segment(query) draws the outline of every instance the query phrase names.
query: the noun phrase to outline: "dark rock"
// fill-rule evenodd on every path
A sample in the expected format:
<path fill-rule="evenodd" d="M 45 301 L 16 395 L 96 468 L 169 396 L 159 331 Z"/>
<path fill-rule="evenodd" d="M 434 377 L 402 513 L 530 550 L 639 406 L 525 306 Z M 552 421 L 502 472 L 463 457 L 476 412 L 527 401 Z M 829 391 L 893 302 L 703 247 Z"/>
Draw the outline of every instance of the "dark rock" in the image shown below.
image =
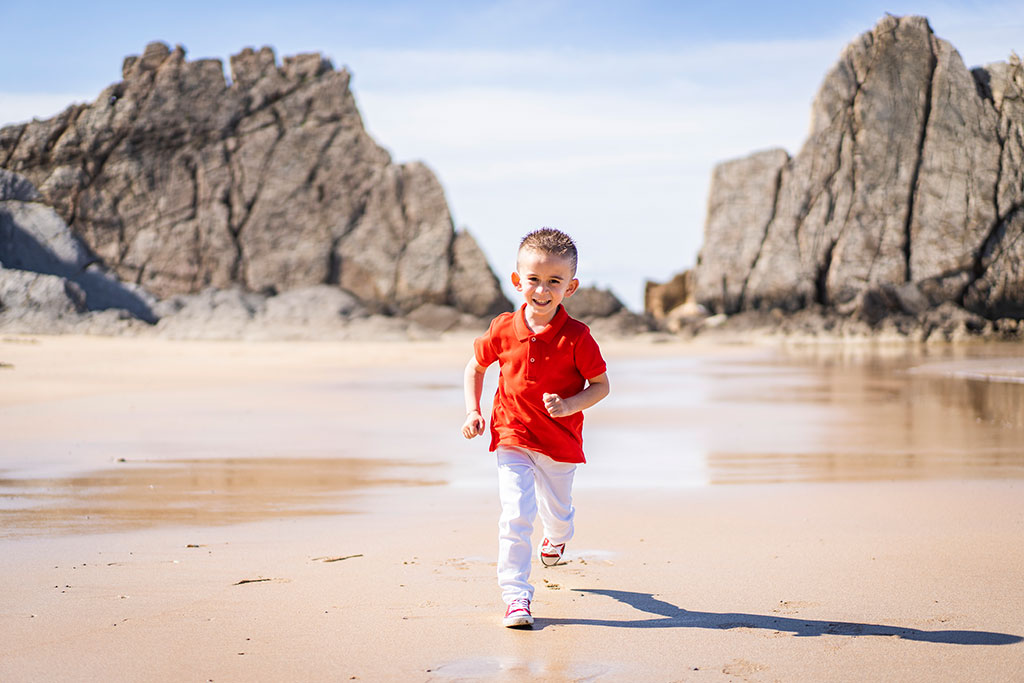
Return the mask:
<path fill-rule="evenodd" d="M 918 316 L 929 308 L 931 304 L 929 300 L 922 292 L 916 284 L 912 282 L 908 282 L 893 289 L 893 293 L 897 300 L 901 311 L 912 316 Z"/>
<path fill-rule="evenodd" d="M 961 341 L 981 336 L 990 330 L 990 322 L 984 318 L 965 309 L 951 302 L 944 302 L 926 314 L 922 321 L 922 325 L 925 330 L 925 336 L 928 340 L 949 341 Z"/>
<path fill-rule="evenodd" d="M 712 177 L 703 245 L 693 277 L 695 289 L 701 303 L 714 312 L 732 313 L 744 308 L 748 278 L 760 255 L 766 232 L 774 215 L 782 171 L 789 159 L 785 150 L 777 149 L 758 153 L 747 158 L 723 163 L 715 167 Z"/>
<path fill-rule="evenodd" d="M 148 293 L 138 287 L 120 282 L 103 268 L 80 240 L 73 235 L 59 215 L 50 207 L 36 201 L 8 200 L 0 201 L 0 262 L 7 270 L 17 270 L 56 277 L 65 281 L 64 289 L 70 288 L 79 293 L 78 309 L 94 311 L 109 309 L 123 309 L 129 311 L 131 315 L 147 322 L 156 322 L 152 307 L 155 301 Z M 10 187 L 17 188 L 10 194 L 25 197 L 35 196 L 34 188 L 28 181 L 12 173 L 5 173 Z M 54 304 L 52 312 L 57 318 L 65 315 L 64 307 L 57 299 L 50 299 Z M 43 308 L 36 312 L 42 316 Z"/>
<path fill-rule="evenodd" d="M 596 338 L 619 337 L 628 337 L 652 331 L 654 327 L 651 320 L 647 316 L 636 314 L 624 308 L 608 316 L 591 319 L 588 325 Z"/>
<path fill-rule="evenodd" d="M 860 291 L 852 301 L 836 306 L 835 310 L 843 314 L 854 316 L 870 325 L 876 325 L 882 320 L 893 315 L 901 315 L 918 316 L 931 308 L 929 301 L 921 292 L 915 283 L 906 283 L 899 286 L 883 284 Z"/>
<path fill-rule="evenodd" d="M 877 287 L 861 290 L 855 299 L 856 304 L 855 315 L 862 320 L 870 325 L 876 325 L 883 319 L 901 310 L 899 300 L 895 295 L 894 287 L 882 285 Z"/>
<path fill-rule="evenodd" d="M 411 323 L 403 318 L 375 314 L 370 316 L 354 319 L 347 328 L 349 338 L 382 342 L 407 340 L 411 338 L 431 338 L 437 334 L 414 335 L 410 333 Z"/>
<path fill-rule="evenodd" d="M 69 318 L 85 311 L 85 295 L 76 285 L 62 277 L 0 267 L 0 310 L 7 316 L 30 314 L 37 316 L 50 315 L 54 318 Z"/>
<path fill-rule="evenodd" d="M 513 309 L 509 301 L 502 295 L 499 281 L 487 263 L 486 257 L 472 236 L 467 231 L 463 230 L 456 233 L 452 248 L 453 264 L 451 276 L 452 303 L 457 309 L 478 317 L 490 317 Z"/>
<path fill-rule="evenodd" d="M 592 287 L 579 287 L 573 295 L 563 300 L 563 305 L 569 315 L 584 322 L 588 323 L 598 318 L 604 318 L 614 315 L 625 308 L 621 301 L 609 290 Z"/>
<path fill-rule="evenodd" d="M 691 321 L 678 333 L 706 337 L 720 337 L 725 340 L 762 338 L 794 340 L 836 339 L 905 342 L 960 342 L 989 339 L 1017 340 L 1024 336 L 1024 323 L 1011 319 L 990 321 L 951 302 L 945 302 L 918 315 L 911 315 L 900 311 L 892 290 L 870 290 L 870 294 L 861 297 L 863 304 L 851 315 L 821 305 L 812 305 L 795 312 L 786 312 L 781 309 L 744 311 L 733 315 L 720 314 L 707 318 Z"/>
<path fill-rule="evenodd" d="M 50 274 L 65 275 L 82 271 L 95 260 L 81 242 L 73 235 L 59 215 L 51 208 L 42 204 L 9 201 L 0 203 L 0 262 L 4 262 L 5 267 Z"/>
<path fill-rule="evenodd" d="M 265 311 L 267 297 L 238 289 L 220 290 L 211 288 L 196 294 L 174 296 L 160 302 L 156 308 L 160 319 L 156 326 L 157 332 L 163 337 L 175 339 L 236 339 L 245 337 L 247 329 L 257 316 Z"/>
<path fill-rule="evenodd" d="M 41 196 L 31 182 L 20 175 L 0 168 L 0 202 L 11 201 L 28 202 L 41 201 Z"/>
<path fill-rule="evenodd" d="M 453 329 L 459 325 L 462 317 L 461 313 L 452 307 L 429 303 L 422 305 L 407 315 L 407 319 L 429 330 L 441 332 Z"/>
<path fill-rule="evenodd" d="M 353 318 L 365 316 L 367 312 L 355 296 L 334 286 L 320 285 L 311 287 L 294 289 L 266 299 L 262 312 L 261 323 L 267 326 L 289 326 L 306 329 L 338 325 Z"/>
<path fill-rule="evenodd" d="M 1008 318 L 1004 318 L 994 321 L 993 326 L 994 337 L 1001 340 L 1008 341 L 1019 341 L 1024 339 L 1024 320 Z"/>

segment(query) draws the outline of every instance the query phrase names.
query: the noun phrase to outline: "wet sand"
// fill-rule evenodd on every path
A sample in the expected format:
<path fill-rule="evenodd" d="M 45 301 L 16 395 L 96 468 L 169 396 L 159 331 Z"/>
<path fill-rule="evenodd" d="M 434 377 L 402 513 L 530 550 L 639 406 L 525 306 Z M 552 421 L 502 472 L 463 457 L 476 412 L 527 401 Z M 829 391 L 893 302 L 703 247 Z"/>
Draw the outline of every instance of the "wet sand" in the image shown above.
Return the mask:
<path fill-rule="evenodd" d="M 613 395 L 587 415 L 588 460 L 577 477 L 577 533 L 564 566 L 535 569 L 537 623 L 532 631 L 503 630 L 494 570 L 496 505 L 492 464 L 483 441 L 460 439 L 461 369 L 468 355 L 468 338 L 410 344 L 245 344 L 62 337 L 0 341 L 0 391 L 0 637 L 0 680 L 674 680 L 1012 680 L 1024 670 L 1024 448 L 1024 386 L 1012 379 L 1023 365 L 1004 347 L 908 349 L 713 347 L 641 342 L 607 343 Z"/>

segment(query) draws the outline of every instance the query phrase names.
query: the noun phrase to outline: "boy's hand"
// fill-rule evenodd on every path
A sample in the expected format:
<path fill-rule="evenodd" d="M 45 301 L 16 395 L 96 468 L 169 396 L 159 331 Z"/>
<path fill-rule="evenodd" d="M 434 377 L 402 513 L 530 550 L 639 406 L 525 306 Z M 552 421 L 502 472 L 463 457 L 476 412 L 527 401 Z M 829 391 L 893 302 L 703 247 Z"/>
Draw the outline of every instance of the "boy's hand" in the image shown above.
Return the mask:
<path fill-rule="evenodd" d="M 474 410 L 468 414 L 462 428 L 462 434 L 467 440 L 483 434 L 485 427 L 485 421 L 479 411 Z"/>
<path fill-rule="evenodd" d="M 555 418 L 560 417 L 564 417 L 571 414 L 571 412 L 563 399 L 558 394 L 544 393 L 543 398 L 544 404 L 547 411 L 550 416 Z"/>

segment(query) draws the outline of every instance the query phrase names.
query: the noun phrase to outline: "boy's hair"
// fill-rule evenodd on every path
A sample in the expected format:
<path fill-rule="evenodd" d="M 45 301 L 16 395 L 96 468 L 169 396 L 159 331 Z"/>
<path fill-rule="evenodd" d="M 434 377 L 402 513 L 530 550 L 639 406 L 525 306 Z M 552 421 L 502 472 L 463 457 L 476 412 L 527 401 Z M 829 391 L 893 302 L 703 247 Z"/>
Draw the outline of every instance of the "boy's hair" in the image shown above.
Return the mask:
<path fill-rule="evenodd" d="M 566 258 L 570 263 L 572 272 L 574 277 L 577 269 L 578 255 L 576 245 L 570 236 L 556 229 L 545 227 L 528 233 L 522 240 L 517 254 L 526 249 L 532 249 L 550 255 Z"/>

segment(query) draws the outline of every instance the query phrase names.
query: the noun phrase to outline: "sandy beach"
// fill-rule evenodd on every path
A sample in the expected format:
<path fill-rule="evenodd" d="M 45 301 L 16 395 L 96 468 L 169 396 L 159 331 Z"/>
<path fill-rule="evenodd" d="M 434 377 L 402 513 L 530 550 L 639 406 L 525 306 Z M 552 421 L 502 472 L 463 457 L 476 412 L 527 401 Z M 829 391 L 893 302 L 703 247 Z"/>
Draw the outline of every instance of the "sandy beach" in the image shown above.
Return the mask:
<path fill-rule="evenodd" d="M 1024 387 L 1015 349 L 995 345 L 933 348 L 846 346 L 798 348 L 622 341 L 605 343 L 613 394 L 587 414 L 587 462 L 576 479 L 577 530 L 563 566 L 534 568 L 536 624 L 532 630 L 504 630 L 494 564 L 497 511 L 492 458 L 483 441 L 461 439 L 461 371 L 469 354 L 469 336 L 413 343 L 235 343 L 65 337 L 7 337 L 0 350 L 0 681 L 500 680 L 1007 681 L 1024 677 Z"/>

